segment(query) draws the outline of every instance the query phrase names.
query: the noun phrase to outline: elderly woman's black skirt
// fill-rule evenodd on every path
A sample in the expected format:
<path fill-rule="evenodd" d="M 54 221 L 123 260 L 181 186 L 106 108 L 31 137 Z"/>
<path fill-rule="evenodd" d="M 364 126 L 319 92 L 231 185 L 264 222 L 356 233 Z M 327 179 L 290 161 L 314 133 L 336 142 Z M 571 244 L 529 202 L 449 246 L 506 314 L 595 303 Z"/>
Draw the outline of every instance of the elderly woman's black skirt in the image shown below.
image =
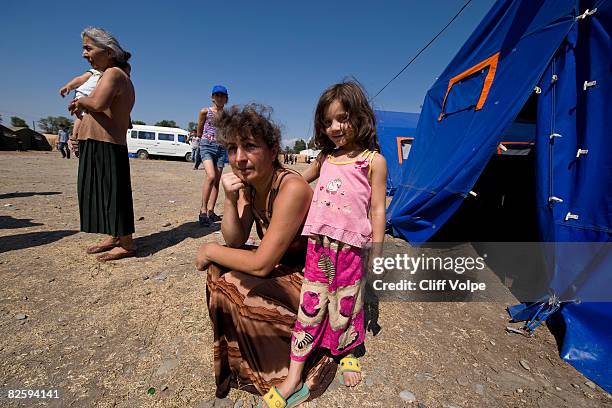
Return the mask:
<path fill-rule="evenodd" d="M 79 142 L 78 192 L 81 232 L 100 233 L 118 237 L 134 233 L 134 217 L 128 153 L 126 146 L 89 139 Z"/>

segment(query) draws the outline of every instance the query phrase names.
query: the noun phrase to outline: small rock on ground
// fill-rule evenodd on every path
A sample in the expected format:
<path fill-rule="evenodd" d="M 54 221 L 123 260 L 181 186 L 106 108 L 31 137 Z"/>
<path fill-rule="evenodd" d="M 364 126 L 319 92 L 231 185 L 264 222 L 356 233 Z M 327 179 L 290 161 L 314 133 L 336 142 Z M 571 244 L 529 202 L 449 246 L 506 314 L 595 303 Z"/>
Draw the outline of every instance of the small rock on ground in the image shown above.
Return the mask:
<path fill-rule="evenodd" d="M 234 404 L 234 402 L 229 398 L 222 398 L 224 399 L 215 398 L 213 406 L 215 408 L 233 408 Z"/>
<path fill-rule="evenodd" d="M 399 395 L 402 400 L 407 402 L 411 403 L 416 401 L 416 397 L 415 394 L 407 390 L 402 390 Z"/>
<path fill-rule="evenodd" d="M 172 371 L 179 366 L 179 360 L 177 359 L 169 359 L 162 362 L 162 363 L 156 372 L 156 375 L 160 377 L 164 376 L 168 374 Z"/>
<path fill-rule="evenodd" d="M 167 277 L 167 274 L 164 272 L 162 272 L 152 277 L 151 279 L 158 281 L 165 281 Z"/>
<path fill-rule="evenodd" d="M 475 384 L 475 386 L 474 386 L 476 394 L 481 395 L 481 396 L 484 395 L 484 386 L 481 384 Z"/>
<path fill-rule="evenodd" d="M 456 380 L 459 385 L 464 386 L 464 387 L 469 385 L 469 382 L 467 378 L 465 377 L 460 377 L 456 379 Z"/>
<path fill-rule="evenodd" d="M 415 373 L 414 376 L 417 381 L 425 381 L 433 378 L 433 376 L 429 373 Z"/>
<path fill-rule="evenodd" d="M 520 360 L 519 362 L 521 366 L 525 369 L 529 371 L 530 369 L 530 367 L 526 360 Z"/>

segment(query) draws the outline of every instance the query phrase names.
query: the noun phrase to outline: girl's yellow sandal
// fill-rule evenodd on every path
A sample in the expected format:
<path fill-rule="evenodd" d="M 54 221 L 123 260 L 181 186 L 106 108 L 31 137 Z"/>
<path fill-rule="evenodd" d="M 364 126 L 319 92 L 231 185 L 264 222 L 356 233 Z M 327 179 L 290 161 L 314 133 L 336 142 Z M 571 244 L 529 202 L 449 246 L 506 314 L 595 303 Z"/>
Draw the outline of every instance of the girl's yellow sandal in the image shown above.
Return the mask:
<path fill-rule="evenodd" d="M 263 396 L 263 400 L 259 407 L 264 407 L 263 403 L 266 404 L 265 407 L 272 408 L 292 408 L 297 406 L 306 401 L 310 396 L 310 391 L 308 386 L 304 383 L 300 389 L 294 393 L 286 400 L 281 396 L 276 387 L 271 387 L 269 391 Z"/>
<path fill-rule="evenodd" d="M 338 380 L 340 384 L 345 385 L 344 380 L 343 374 L 346 372 L 353 372 L 360 373 L 361 371 L 359 360 L 351 355 L 345 357 L 340 360 L 340 374 Z"/>
<path fill-rule="evenodd" d="M 260 404 L 260 407 L 265 407 L 263 406 L 270 408 L 286 408 L 287 402 L 280 394 L 276 388 L 276 387 L 272 386 L 268 392 L 263 396 L 263 404 Z"/>

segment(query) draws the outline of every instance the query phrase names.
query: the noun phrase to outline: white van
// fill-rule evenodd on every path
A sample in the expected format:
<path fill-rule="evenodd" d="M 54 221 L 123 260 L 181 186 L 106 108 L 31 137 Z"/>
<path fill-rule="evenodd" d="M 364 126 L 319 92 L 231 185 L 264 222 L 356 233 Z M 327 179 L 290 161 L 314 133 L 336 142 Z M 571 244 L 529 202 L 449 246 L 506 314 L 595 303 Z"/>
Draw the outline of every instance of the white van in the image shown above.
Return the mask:
<path fill-rule="evenodd" d="M 183 157 L 186 161 L 191 161 L 191 154 L 192 150 L 188 142 L 188 132 L 182 129 L 176 128 L 141 125 L 133 125 L 133 128 L 128 130 L 127 137 L 127 141 L 128 153 L 136 154 L 139 159 L 147 159 L 151 155 L 179 157 Z"/>

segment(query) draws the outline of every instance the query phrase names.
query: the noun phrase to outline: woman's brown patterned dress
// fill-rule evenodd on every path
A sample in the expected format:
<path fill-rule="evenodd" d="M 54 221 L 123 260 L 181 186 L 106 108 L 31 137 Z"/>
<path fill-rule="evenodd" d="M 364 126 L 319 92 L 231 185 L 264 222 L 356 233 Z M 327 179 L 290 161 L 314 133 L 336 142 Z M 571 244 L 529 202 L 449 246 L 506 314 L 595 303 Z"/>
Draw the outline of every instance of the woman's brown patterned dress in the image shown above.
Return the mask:
<path fill-rule="evenodd" d="M 235 271 L 230 271 L 213 264 L 207 271 L 207 301 L 214 334 L 214 360 L 217 397 L 224 398 L 232 387 L 262 395 L 273 385 L 280 383 L 288 373 L 291 332 L 296 319 L 303 276 L 302 272 L 305 254 L 305 240 L 298 235 L 277 267 L 265 279 Z M 322 349 L 309 360 L 305 368 L 306 381 L 311 391 L 311 399 L 321 395 L 334 378 L 337 366 L 326 350 Z M 283 171 L 273 184 L 267 214 L 253 213 L 259 235 L 261 239 L 269 224 L 272 204 L 284 177 L 288 173 Z"/>

